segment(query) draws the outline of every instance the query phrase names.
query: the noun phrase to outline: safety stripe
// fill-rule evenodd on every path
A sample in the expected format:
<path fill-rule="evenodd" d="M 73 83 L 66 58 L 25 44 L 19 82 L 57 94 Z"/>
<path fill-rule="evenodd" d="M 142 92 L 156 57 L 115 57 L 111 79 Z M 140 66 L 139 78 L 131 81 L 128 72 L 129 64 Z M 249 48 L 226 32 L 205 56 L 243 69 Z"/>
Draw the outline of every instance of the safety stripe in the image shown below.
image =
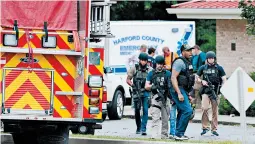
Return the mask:
<path fill-rule="evenodd" d="M 56 56 L 52 55 L 46 55 L 44 56 L 51 65 L 57 72 L 59 74 L 63 73 L 67 73 L 67 77 L 66 75 L 65 77 L 59 76 L 63 78 L 63 84 L 61 85 L 65 85 L 64 83 L 68 84 L 65 86 L 68 87 L 69 91 L 73 91 L 74 87 L 74 77 L 71 76 L 71 75 L 63 66 L 56 58 Z M 68 83 L 69 82 L 71 83 Z"/>
<path fill-rule="evenodd" d="M 83 118 L 90 119 L 101 119 L 102 113 L 101 114 L 102 106 L 102 93 L 101 91 L 100 98 L 100 105 L 99 110 L 100 108 L 100 113 L 96 115 L 90 115 L 88 111 L 89 109 L 89 105 L 88 107 L 89 101 L 89 89 L 86 83 L 84 86 L 84 99 L 83 114 Z M 89 66 L 89 68 L 87 67 L 88 57 L 88 42 L 85 42 L 85 50 L 84 69 L 84 78 L 85 82 L 87 79 L 86 79 L 88 75 L 103 75 L 102 70 L 100 72 L 97 67 Z M 85 19 L 87 21 L 89 21 L 90 15 L 89 17 L 90 7 L 90 1 L 86 1 L 85 4 L 85 8 L 86 12 Z M 85 22 L 85 37 L 89 37 L 89 30 L 88 32 L 89 26 L 89 22 Z M 100 60 L 100 63 L 103 67 L 103 61 Z M 104 55 L 102 54 L 104 53 L 100 54 L 101 57 L 100 58 Z M 88 70 L 90 71 L 87 71 Z"/>
<path fill-rule="evenodd" d="M 74 81 L 76 70 L 76 62 L 75 57 L 67 56 L 50 56 L 46 55 L 34 54 L 34 58 L 38 59 L 40 63 L 34 63 L 34 68 L 51 68 L 55 69 L 54 94 L 55 92 L 56 91 L 74 91 Z M 71 117 L 74 110 L 74 105 L 72 101 L 73 100 L 73 96 L 58 96 L 54 95 L 54 117 L 60 117 L 67 118 Z M 7 53 L 6 55 L 7 61 L 5 67 L 27 67 L 27 64 L 23 63 L 20 62 L 20 58 L 26 57 L 25 56 L 25 54 L 11 54 Z M 74 49 L 74 47 L 73 43 L 69 43 L 67 40 L 67 35 L 56 35 L 57 37 L 57 48 L 60 49 Z M 41 36 L 44 34 L 36 34 L 37 29 L 32 31 L 35 32 L 31 35 L 34 37 L 30 40 L 30 45 L 34 48 L 41 48 Z M 25 34 L 20 33 L 19 37 L 20 37 L 18 44 L 18 47 L 28 48 L 27 47 L 26 37 Z M 67 76 L 63 77 L 60 73 L 67 73 Z M 30 106 L 25 104 L 24 108 L 29 108 Z M 60 109 L 63 108 L 62 105 L 66 107 L 66 109 Z M 0 80 L 2 80 L 1 76 Z M 72 33 L 69 34 L 72 35 Z M 27 97 L 29 97 L 28 94 Z M 48 77 L 50 76 L 49 74 Z"/>
<path fill-rule="evenodd" d="M 36 100 L 37 102 L 36 104 L 32 104 L 40 108 L 39 110 L 42 110 L 43 107 L 46 111 L 46 109 L 50 109 L 48 108 L 50 107 L 45 107 L 46 103 L 49 106 L 49 95 L 47 99 L 45 96 L 42 95 L 42 94 L 35 86 L 31 81 L 27 80 L 15 91 L 16 92 L 12 94 L 13 96 L 8 98 L 5 102 L 5 107 L 8 108 L 16 108 L 19 106 L 22 101 L 24 102 L 25 100 L 21 100 L 27 95 L 28 98 L 29 96 L 29 102 L 30 104 L 30 100 Z M 28 87 L 33 87 L 33 91 L 24 91 L 24 89 L 28 89 Z M 31 99 L 31 95 L 33 95 L 32 97 Z M 35 84 L 38 85 L 38 84 L 39 83 Z M 8 94 L 7 95 L 8 97 Z M 39 96 L 41 97 L 38 97 Z"/>
<path fill-rule="evenodd" d="M 56 32 L 56 34 L 49 34 L 49 36 L 56 36 L 57 40 L 57 49 L 63 49 L 70 50 L 74 50 L 74 42 L 68 42 L 68 35 L 65 35 L 57 34 L 64 31 L 59 31 L 49 30 L 49 32 Z M 38 32 L 44 32 L 41 30 L 33 30 L 29 32 L 31 32 L 32 38 L 31 37 L 30 41 L 37 46 L 32 48 L 42 48 L 42 36 L 45 34 L 41 33 L 35 33 Z M 26 34 L 24 33 L 19 33 L 18 47 L 24 48 L 28 48 L 25 46 L 23 46 L 27 43 L 26 38 Z M 3 30 L 13 30 L 11 29 L 3 28 Z M 24 31 L 24 29 L 19 29 L 20 31 Z M 2 34 L 4 32 L 1 32 L 1 36 Z M 73 35 L 71 32 L 70 35 Z M 67 30 L 66 34 L 68 32 Z"/>
<path fill-rule="evenodd" d="M 75 78 L 75 69 L 76 71 L 75 65 L 70 61 L 72 60 L 69 60 L 74 58 L 71 56 L 65 57 L 67 56 L 62 56 L 56 55 L 55 57 L 57 60 L 63 67 L 68 73 L 68 75 L 69 75 L 73 78 Z M 73 86 L 72 87 L 73 89 Z"/>
<path fill-rule="evenodd" d="M 60 117 L 69 117 L 71 116 L 72 106 L 73 105 L 71 101 L 65 96 L 55 96 L 54 101 L 54 108 L 56 108 L 60 109 L 63 104 L 67 109 L 64 113 L 62 109 L 61 112 L 59 112 L 60 110 L 56 111 L 59 113 L 57 114 L 62 116 Z M 59 77 L 60 77 L 58 73 L 56 71 L 55 76 L 55 83 L 54 85 L 55 91 L 61 91 L 61 89 L 57 86 L 60 85 L 58 86 L 63 86 L 65 82 L 63 79 L 61 83 L 58 83 L 58 81 L 61 81 Z M 35 67 L 42 68 L 40 65 L 40 64 L 43 63 L 42 66 L 48 66 L 48 68 L 53 66 L 47 65 L 47 63 L 48 61 L 41 55 L 36 55 L 38 56 L 34 58 L 37 58 L 41 61 L 41 63 L 39 61 L 39 64 L 35 64 Z M 16 84 L 14 79 L 14 83 L 13 85 L 17 87 L 21 86 L 19 85 L 17 83 Z M 15 54 L 18 55 L 23 55 L 24 57 L 24 54 Z M 8 91 L 8 88 L 5 90 Z M 9 65 L 9 63 L 6 64 Z M 49 75 L 48 75 L 49 77 L 51 76 Z M 18 56 L 21 57 L 23 56 Z M 55 117 L 55 112 L 54 115 Z M 41 57 L 39 58 L 37 57 Z M 43 60 L 44 58 L 44 62 Z"/>
<path fill-rule="evenodd" d="M 69 106 L 70 108 L 69 104 L 70 106 L 69 102 L 68 104 L 64 101 L 59 99 L 59 96 L 58 98 L 55 94 L 54 97 L 54 111 L 53 116 L 56 117 L 62 117 L 64 118 L 71 117 L 71 114 L 69 110 L 70 109 Z M 54 83 L 54 88 L 55 90 L 53 91 L 59 91 L 60 89 L 56 83 Z M 68 105 L 67 108 L 69 109 L 65 110 L 61 110 L 61 106 L 65 105 L 64 106 Z M 41 68 L 42 68 L 38 63 L 37 65 Z M 49 77 L 50 77 L 50 75 L 46 75 Z M 55 80 L 54 82 L 56 82 Z"/>
<path fill-rule="evenodd" d="M 102 115 L 102 97 L 103 89 L 101 88 L 99 88 L 100 92 L 100 97 L 99 95 L 100 101 L 99 107 L 100 113 L 98 114 L 88 114 L 88 111 L 85 111 L 88 110 L 89 110 L 89 97 L 90 99 L 89 92 L 89 88 L 86 84 L 84 87 L 84 94 L 85 92 L 84 98 L 84 110 L 85 108 L 83 115 L 84 118 L 90 118 L 97 119 L 101 119 Z M 98 75 L 103 76 L 103 70 L 104 62 L 103 64 L 104 58 L 104 49 L 102 48 L 91 48 L 88 50 L 90 50 L 89 52 L 99 52 L 100 54 L 100 64 L 98 65 L 89 65 L 89 75 Z M 89 51 L 86 51 L 85 56 L 86 59 L 88 55 L 88 52 Z"/>

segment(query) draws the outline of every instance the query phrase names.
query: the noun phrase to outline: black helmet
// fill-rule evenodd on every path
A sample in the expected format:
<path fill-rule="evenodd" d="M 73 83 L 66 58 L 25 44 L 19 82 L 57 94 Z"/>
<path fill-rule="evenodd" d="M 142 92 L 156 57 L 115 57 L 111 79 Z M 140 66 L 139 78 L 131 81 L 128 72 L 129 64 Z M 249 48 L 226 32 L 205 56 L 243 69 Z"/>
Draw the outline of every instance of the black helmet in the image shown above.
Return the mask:
<path fill-rule="evenodd" d="M 216 54 L 212 51 L 210 51 L 206 53 L 206 59 L 211 58 L 216 58 Z"/>
<path fill-rule="evenodd" d="M 155 62 L 158 64 L 164 64 L 165 62 L 165 60 L 163 56 L 158 56 L 155 58 Z"/>
<path fill-rule="evenodd" d="M 139 60 L 149 61 L 148 60 L 148 55 L 147 54 L 142 52 L 142 54 L 141 52 L 138 58 L 139 58 Z"/>

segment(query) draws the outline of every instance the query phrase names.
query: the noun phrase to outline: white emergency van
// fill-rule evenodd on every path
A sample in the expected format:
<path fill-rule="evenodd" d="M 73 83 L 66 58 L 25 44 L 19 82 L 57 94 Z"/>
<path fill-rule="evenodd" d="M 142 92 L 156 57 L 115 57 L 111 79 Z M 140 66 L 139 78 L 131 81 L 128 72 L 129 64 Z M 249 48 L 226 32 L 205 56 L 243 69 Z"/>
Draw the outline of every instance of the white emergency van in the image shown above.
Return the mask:
<path fill-rule="evenodd" d="M 191 21 L 111 21 L 111 31 L 115 38 L 108 39 L 107 38 L 96 44 L 99 45 L 106 46 L 105 51 L 105 68 L 104 83 L 107 89 L 107 96 L 108 102 L 107 107 L 108 115 L 109 119 L 121 119 L 123 115 L 124 107 L 126 105 L 131 105 L 131 98 L 129 90 L 129 86 L 126 82 L 127 75 L 126 64 L 127 60 L 134 52 L 139 50 L 141 45 L 144 44 L 150 47 L 156 48 L 156 55 L 162 54 L 162 47 L 166 46 L 170 48 L 170 50 L 176 52 L 180 55 L 180 48 L 183 43 L 187 43 L 192 46 L 195 45 L 195 22 Z"/>

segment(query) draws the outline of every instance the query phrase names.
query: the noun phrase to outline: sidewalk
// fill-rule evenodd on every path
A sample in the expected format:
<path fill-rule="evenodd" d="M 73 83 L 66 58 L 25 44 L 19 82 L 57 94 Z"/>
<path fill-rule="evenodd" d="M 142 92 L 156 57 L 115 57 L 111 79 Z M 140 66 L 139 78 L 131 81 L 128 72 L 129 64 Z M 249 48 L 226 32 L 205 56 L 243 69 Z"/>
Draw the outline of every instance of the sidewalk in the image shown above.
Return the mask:
<path fill-rule="evenodd" d="M 241 118 L 239 116 L 231 117 L 228 115 L 219 115 L 218 119 L 218 123 L 220 124 L 227 125 L 239 125 L 241 121 Z M 134 112 L 132 108 L 130 107 L 132 106 L 125 106 L 124 111 L 123 117 L 126 118 L 134 118 Z M 191 121 L 194 123 L 201 123 L 202 111 L 201 109 L 197 109 L 195 115 L 194 119 Z M 255 127 L 255 117 L 246 117 L 246 123 L 249 125 L 251 125 Z M 209 109 L 209 116 L 210 114 L 209 118 L 211 121 L 211 112 Z M 149 118 L 151 121 L 151 116 L 149 111 Z"/>

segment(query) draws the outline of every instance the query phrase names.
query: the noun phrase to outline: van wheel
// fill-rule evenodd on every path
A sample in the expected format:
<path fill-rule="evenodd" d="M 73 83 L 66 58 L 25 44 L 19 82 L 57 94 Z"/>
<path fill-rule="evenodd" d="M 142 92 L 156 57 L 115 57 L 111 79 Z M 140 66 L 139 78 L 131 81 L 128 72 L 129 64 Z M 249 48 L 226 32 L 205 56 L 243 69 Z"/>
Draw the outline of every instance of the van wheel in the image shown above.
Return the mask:
<path fill-rule="evenodd" d="M 124 99 L 123 93 L 119 90 L 117 90 L 114 95 L 113 101 L 111 102 L 111 106 L 109 107 L 107 111 L 108 111 L 108 116 L 110 120 L 118 120 L 122 118 L 124 109 L 124 101 L 123 97 Z"/>

